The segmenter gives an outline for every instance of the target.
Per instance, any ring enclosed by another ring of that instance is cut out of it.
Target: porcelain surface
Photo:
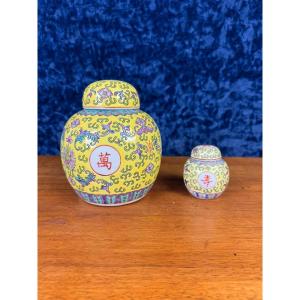
[[[161,160],[161,139],[159,130],[153,119],[147,114],[139,109],[139,100],[138,95],[134,87],[127,83],[113,80],[97,81],[87,87],[83,96],[83,105],[85,109],[75,114],[66,123],[61,139],[61,157],[64,170],[69,182],[79,196],[88,203],[105,206],[123,205],[134,202],[144,197],[150,190],[158,174]]]
[[[185,184],[189,192],[195,197],[201,199],[214,199],[220,196],[225,190],[229,182],[229,168],[226,162],[222,158],[220,150],[216,147],[211,145],[201,145],[196,147],[192,150],[191,157],[187,161],[184,166],[184,173],[183,175]]]

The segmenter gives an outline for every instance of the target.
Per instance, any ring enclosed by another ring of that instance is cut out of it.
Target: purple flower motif
[[[76,160],[75,157],[73,150],[65,149],[63,152],[63,159],[64,163],[68,169],[73,170],[75,167]]]
[[[119,102],[122,103],[123,103],[123,102],[125,99],[125,95],[123,91],[121,90],[119,91],[117,91],[113,94],[115,95],[119,98]]]
[[[75,119],[73,122],[72,120],[71,127],[74,128],[80,124],[80,120],[78,119]]]
[[[140,158],[142,155],[142,145],[138,143],[137,146],[137,148],[133,153],[139,154],[138,155]]]
[[[91,98],[93,95],[94,94],[96,93],[95,90],[93,90],[91,89],[87,96],[89,98]]]
[[[102,89],[101,88],[98,92],[98,96],[99,95],[101,99],[105,99],[110,97],[114,94],[106,87]]]
[[[142,152],[140,149],[136,149],[134,153],[138,154],[139,158],[140,156],[141,158]]]
[[[138,129],[135,128],[136,132],[138,135],[142,135],[144,133],[153,132],[153,128],[152,128],[148,126],[146,126],[146,122],[145,120],[141,118],[137,118],[136,123],[136,124],[140,126],[140,128]]]
[[[70,136],[66,138],[66,142],[70,144],[72,143],[72,137]]]
[[[150,163],[145,170],[145,172],[149,173],[153,170],[154,166],[153,163]]]
[[[72,177],[68,177],[68,181],[72,184],[70,185],[75,185],[76,183],[75,181]]]
[[[100,189],[103,190],[108,191],[106,192],[110,193],[110,190],[109,189],[111,185],[112,187],[112,183],[110,182],[104,181],[104,183],[102,184]]]

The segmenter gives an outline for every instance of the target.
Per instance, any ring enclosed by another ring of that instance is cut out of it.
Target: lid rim
[[[214,158],[202,158],[191,156],[191,158],[198,160],[203,160],[201,161],[205,160],[208,161],[212,161],[219,160],[223,158],[222,156]]]

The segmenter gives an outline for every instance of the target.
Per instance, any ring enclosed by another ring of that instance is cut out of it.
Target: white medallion
[[[121,158],[119,152],[114,148],[110,146],[104,145],[95,148],[92,152],[90,156],[90,164],[92,168],[97,174],[101,175],[106,176],[110,175],[114,173],[119,169],[121,161]]]
[[[215,175],[209,172],[203,172],[205,173],[201,173],[198,178],[198,181],[201,187],[205,189],[210,189],[215,187],[217,180]]]

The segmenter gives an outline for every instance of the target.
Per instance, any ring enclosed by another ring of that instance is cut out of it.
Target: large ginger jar
[[[83,96],[83,109],[71,117],[67,122],[64,128],[61,139],[61,156],[63,168],[69,182],[79,197],[91,204],[106,206],[115,206],[127,204],[140,200],[149,192],[158,174],[161,160],[161,139],[159,130],[153,119],[147,114],[140,110],[140,102],[136,89],[131,85],[125,82],[113,80],[102,80],[90,84],[85,90]]]

